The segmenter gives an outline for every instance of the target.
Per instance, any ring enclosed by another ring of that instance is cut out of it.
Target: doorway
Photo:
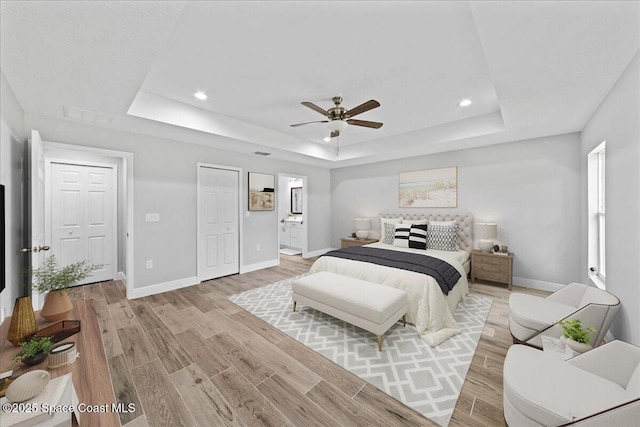
[[[239,214],[241,210],[240,203],[240,179],[241,169],[222,166],[198,163],[197,168],[197,278],[199,282],[233,274],[239,273],[240,257],[240,221]]]
[[[307,215],[307,177],[299,175],[283,173],[278,173],[278,217],[279,255],[294,256],[299,256],[304,257],[307,251],[307,225],[306,221]]]

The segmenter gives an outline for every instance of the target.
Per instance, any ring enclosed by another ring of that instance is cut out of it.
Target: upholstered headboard
[[[473,214],[440,213],[402,213],[382,212],[380,215],[381,218],[401,218],[409,220],[415,220],[426,219],[430,221],[450,221],[454,220],[458,225],[458,244],[462,250],[470,251],[473,246]]]

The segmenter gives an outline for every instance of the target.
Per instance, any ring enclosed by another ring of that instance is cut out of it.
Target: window
[[[588,154],[588,195],[589,217],[589,274],[593,282],[599,287],[605,289],[606,273],[606,267],[605,196],[605,141],[604,141]]]

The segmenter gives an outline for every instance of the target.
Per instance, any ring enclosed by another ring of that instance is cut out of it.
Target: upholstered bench
[[[396,322],[401,318],[406,326],[407,300],[407,293],[398,289],[328,272],[320,272],[295,280],[292,285],[293,312],[298,302],[364,329],[377,335],[379,351],[382,351],[382,335]]]

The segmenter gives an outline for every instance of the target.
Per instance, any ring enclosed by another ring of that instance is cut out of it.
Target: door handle
[[[42,246],[35,246],[31,248],[23,248],[19,251],[22,253],[26,253],[31,252],[36,253],[40,251],[48,251],[50,248],[50,246],[44,245]]]

